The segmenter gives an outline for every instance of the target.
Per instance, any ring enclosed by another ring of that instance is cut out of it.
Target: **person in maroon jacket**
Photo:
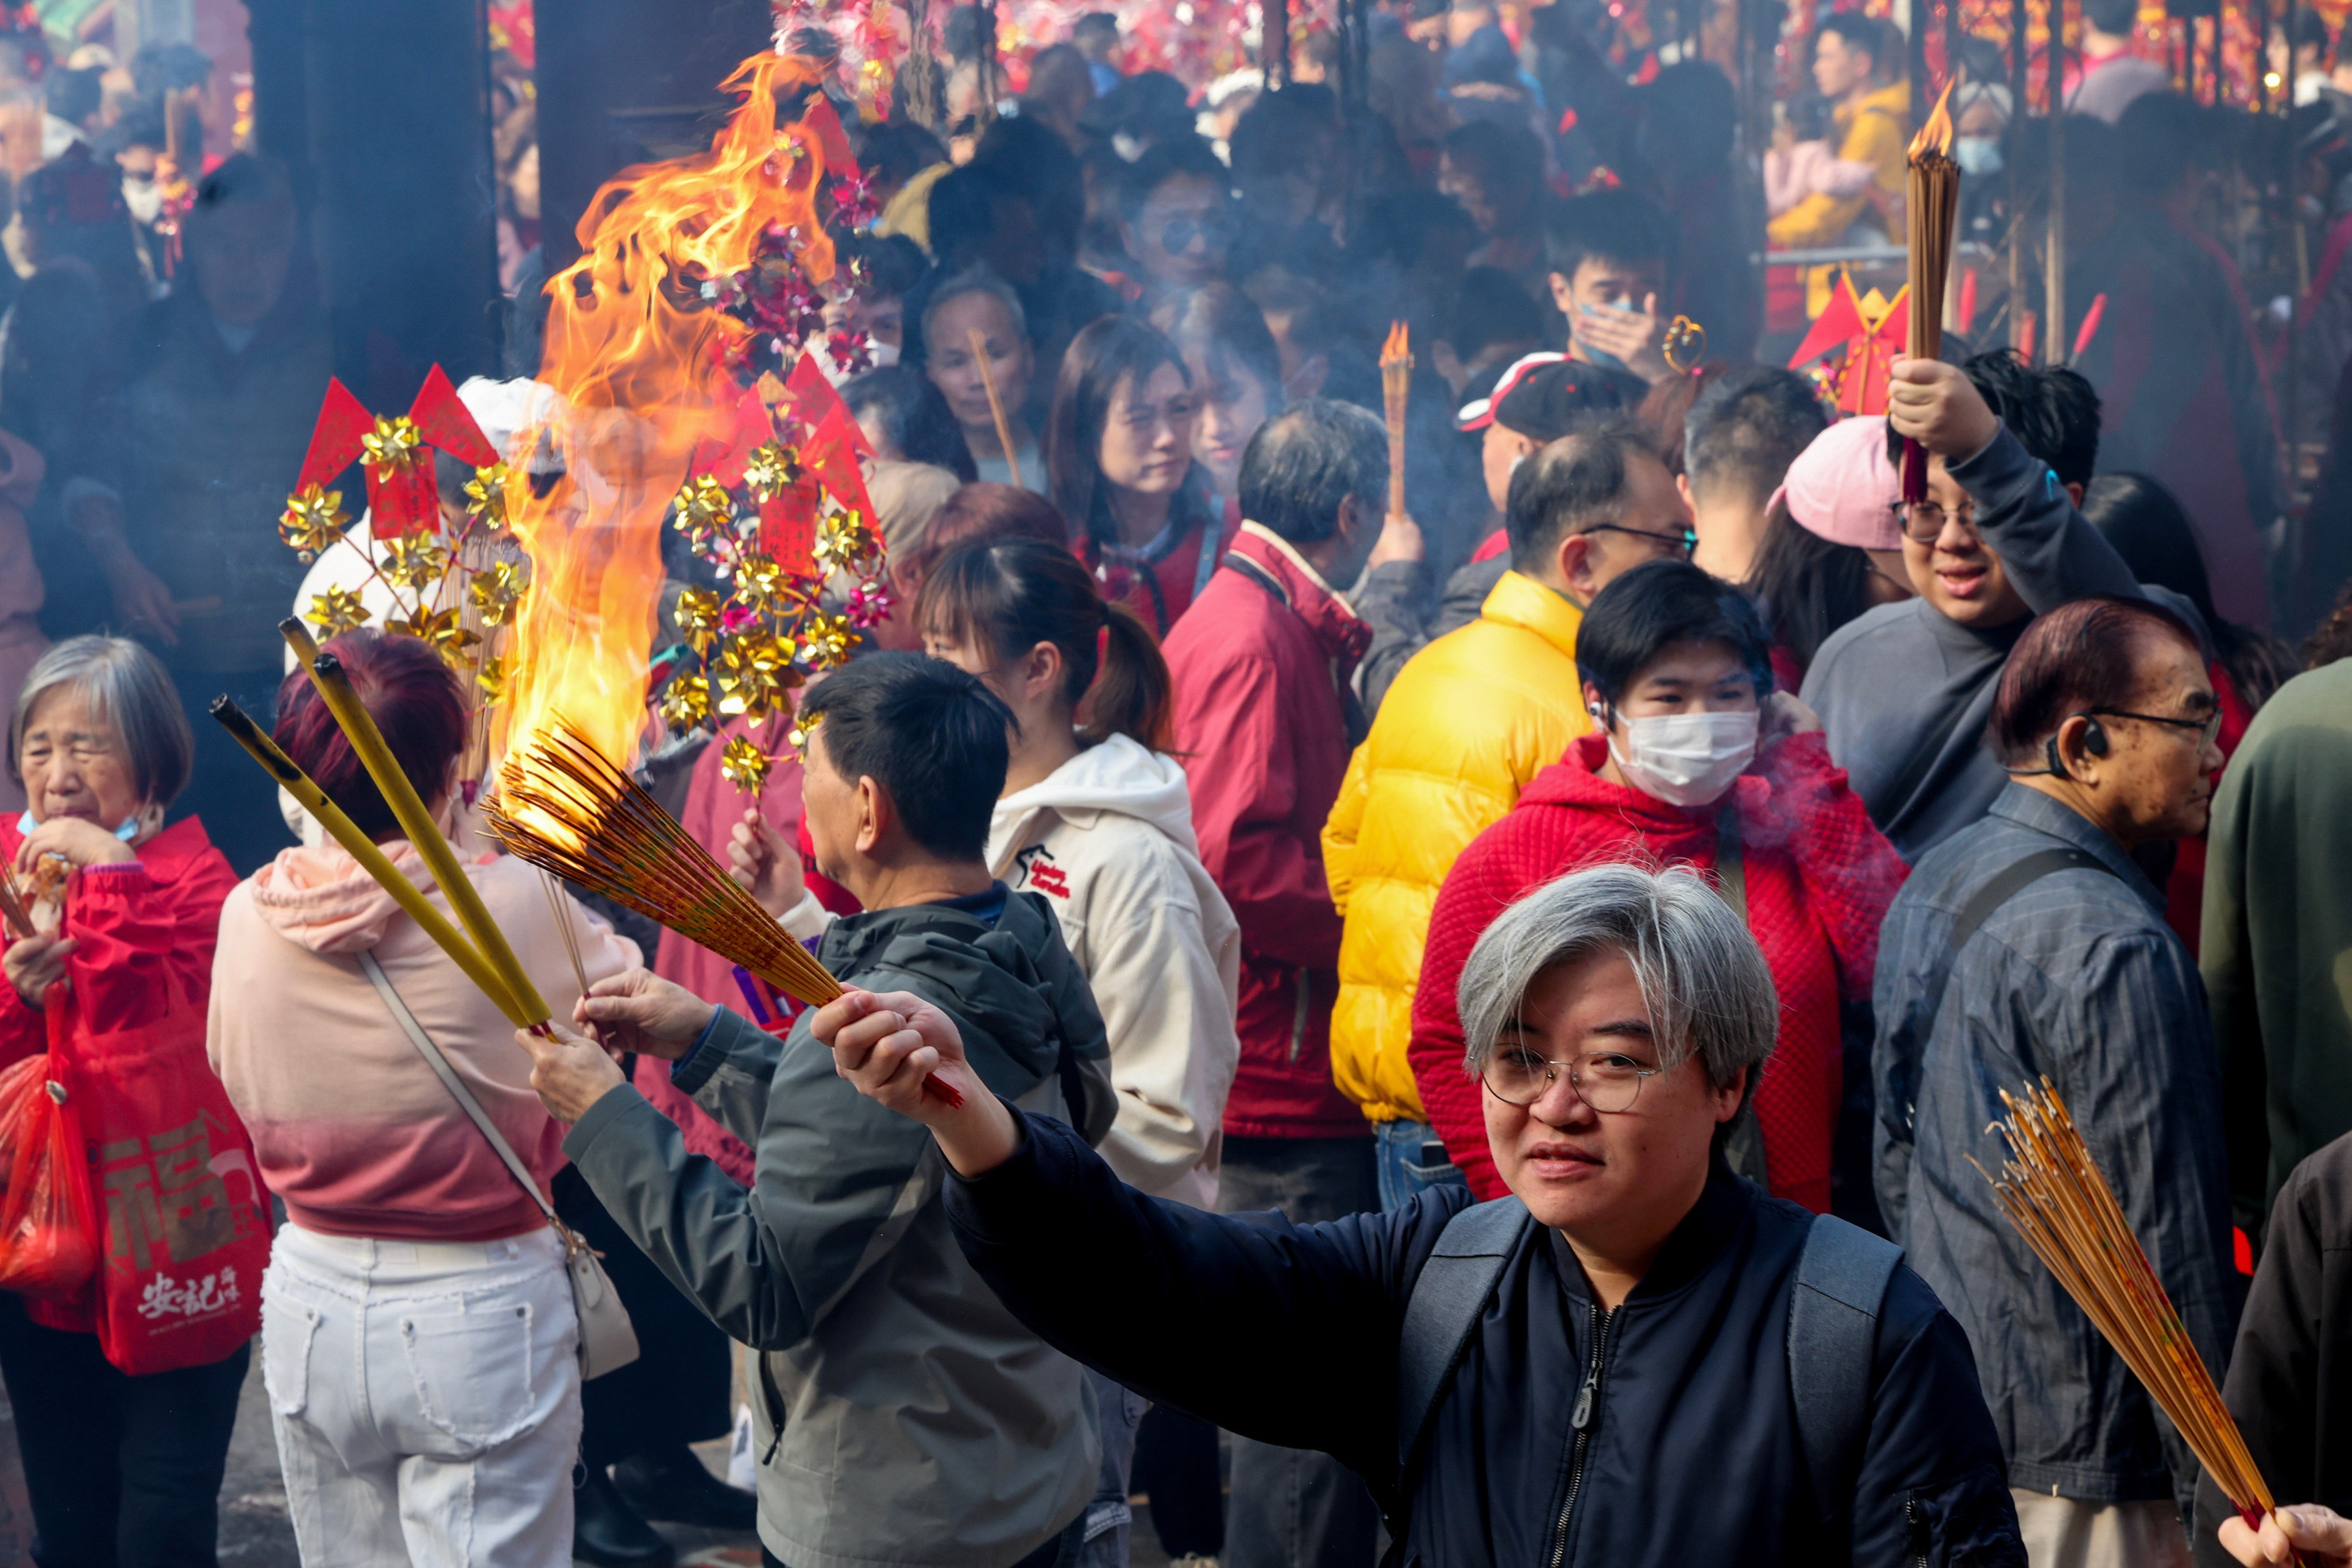
[[[1749,1143],[1736,1131],[1730,1150],[1771,1193],[1822,1213],[1831,1206],[1832,1136],[1842,1095],[1841,1006],[1871,996],[1879,926],[1906,871],[1829,757],[1818,720],[1791,696],[1773,693],[1768,633],[1744,594],[1685,562],[1660,560],[1624,574],[1596,596],[1578,634],[1578,665],[1599,731],[1581,738],[1528,786],[1512,810],[1463,850],[1434,903],[1407,1051],[1431,1121],[1481,1199],[1505,1191],[1487,1149],[1480,1083],[1468,1074],[1455,992],[1472,947],[1507,906],[1566,873],[1608,860],[1698,867],[1745,920],[1769,963],[1780,1008],[1777,1045],[1750,1098],[1764,1170],[1754,1170]]]
[[[1342,924],[1329,900],[1318,837],[1364,724],[1349,683],[1371,632],[1339,595],[1360,573],[1382,533],[1387,439],[1378,418],[1352,406],[1310,398],[1275,416],[1250,441],[1240,471],[1241,531],[1164,647],[1176,691],[1175,751],[1186,766],[1202,860],[1238,918],[1243,948],[1237,1024],[1242,1056],[1224,1114],[1220,1207],[1226,1213],[1278,1208],[1298,1224],[1379,1209],[1370,1128],[1331,1080],[1328,1033]],[[1231,1567],[1360,1565],[1372,1560],[1376,1511],[1365,1485],[1328,1457],[1234,1438],[1224,1562]]]

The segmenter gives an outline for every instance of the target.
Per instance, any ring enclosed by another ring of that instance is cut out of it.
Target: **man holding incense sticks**
[[[1082,1370],[1016,1321],[955,1248],[940,1198],[945,1171],[922,1129],[858,1096],[800,1020],[782,1039],[642,970],[596,984],[574,1016],[602,1040],[517,1035],[537,1061],[532,1081],[552,1115],[574,1125],[562,1148],[632,1239],[728,1333],[761,1353],[754,1425],[763,1561],[793,1568],[879,1568],[953,1563],[981,1568],[1046,1568],[1083,1524],[1099,1469],[1096,1414]],[[1101,1017],[1043,899],[994,881],[982,856],[1007,765],[1009,712],[975,678],[942,661],[886,652],[837,669],[808,693],[804,812],[818,869],[854,894],[864,910],[828,928],[816,956],[845,985],[912,994],[956,1020],[988,1092],[1075,1125],[1089,1145],[1106,1134],[1115,1115]],[[607,1049],[674,1060],[673,1080],[758,1153],[751,1191],[684,1146],[677,1128],[623,1079]]]
[[[2064,1103],[2204,1363],[2217,1377],[2225,1366],[2241,1295],[2232,1260],[2219,1062],[2199,973],[2134,852],[2203,832],[2221,755],[2215,740],[2221,715],[2195,630],[2168,609],[2146,600],[2095,595],[2035,619],[2001,669],[1989,727],[1992,749],[2011,780],[1985,816],[1919,860],[1882,926],[1875,991],[1876,1194],[1892,1236],[1966,1328],[2004,1448],[2033,1568],[2160,1568],[2185,1563],[2199,1461],[2125,1364],[2009,1222],[1983,1170],[2001,1153],[1987,1125],[2007,1114],[2000,1095],[2049,1082]]]

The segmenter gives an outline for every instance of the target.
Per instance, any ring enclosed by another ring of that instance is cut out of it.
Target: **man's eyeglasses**
[[[2129,719],[2196,732],[2200,749],[2216,742],[2222,721],[2222,714],[2218,705],[2212,711],[2200,718],[2158,716],[2108,707],[2097,707],[2083,710],[2084,714]]]
[[[1940,504],[1930,501],[1899,503],[1895,509],[1906,536],[1916,542],[1931,543],[1940,536],[1948,521],[1955,516],[1962,525],[1973,531],[1975,527],[1974,506],[1963,506],[1955,513],[1948,513]]]
[[[1698,539],[1695,531],[1688,528],[1671,533],[1610,523],[1597,523],[1582,531],[1586,532],[1612,531],[1652,540],[1663,543],[1686,557],[1695,550]]]
[[[1518,1106],[1532,1105],[1547,1093],[1564,1070],[1574,1090],[1593,1111],[1617,1114],[1632,1109],[1644,1079],[1664,1070],[1615,1052],[1594,1053],[1566,1063],[1546,1060],[1538,1050],[1522,1044],[1500,1044],[1489,1054],[1481,1071],[1482,1083],[1499,1099]]]
[[[1181,255],[1189,249],[1196,238],[1205,241],[1207,248],[1215,250],[1229,247],[1235,236],[1236,226],[1230,211],[1211,213],[1204,217],[1181,216],[1171,218],[1160,230],[1160,244],[1169,255]]]

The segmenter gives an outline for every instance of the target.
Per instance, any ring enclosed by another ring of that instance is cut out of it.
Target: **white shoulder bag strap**
[[[593,1249],[558,1218],[532,1175],[493,1123],[481,1104],[407,1006],[372,952],[362,950],[357,956],[361,965],[399,1026],[551,1225],[563,1238],[566,1266],[580,1324],[579,1350],[583,1379],[592,1379],[635,1361],[641,1353],[628,1313]]]

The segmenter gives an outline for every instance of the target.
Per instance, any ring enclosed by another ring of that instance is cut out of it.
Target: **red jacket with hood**
[[[1176,689],[1175,751],[1186,768],[1202,861],[1235,913],[1243,940],[1237,1022],[1241,1058],[1223,1122],[1228,1136],[1319,1137],[1369,1134],[1361,1112],[1333,1086],[1328,1058],[1328,1031],[1342,923],[1331,902],[1321,858],[1320,831],[1339,793],[1352,743],[1348,684],[1371,632],[1287,546],[1254,524],[1244,524],[1219,569],[1169,636],[1164,649]]]
[[[1823,735],[1812,731],[1772,742],[1727,800],[1738,816],[1748,924],[1769,963],[1781,1007],[1778,1041],[1753,1093],[1773,1193],[1821,1212],[1829,1208],[1831,1149],[1841,1090],[1840,1003],[1871,996],[1879,925],[1907,869],[1830,761]],[[1581,736],[1560,762],[1538,773],[1509,814],[1474,841],[1457,860],[1435,903],[1413,1014],[1409,1059],[1431,1121],[1482,1200],[1506,1191],[1489,1152],[1479,1086],[1463,1071],[1465,1046],[1455,1002],[1461,973],[1475,941],[1504,908],[1536,888],[1586,865],[1615,860],[1690,865],[1711,874],[1717,866],[1717,815],[1726,803],[1686,810],[1600,777],[1608,737]]]

